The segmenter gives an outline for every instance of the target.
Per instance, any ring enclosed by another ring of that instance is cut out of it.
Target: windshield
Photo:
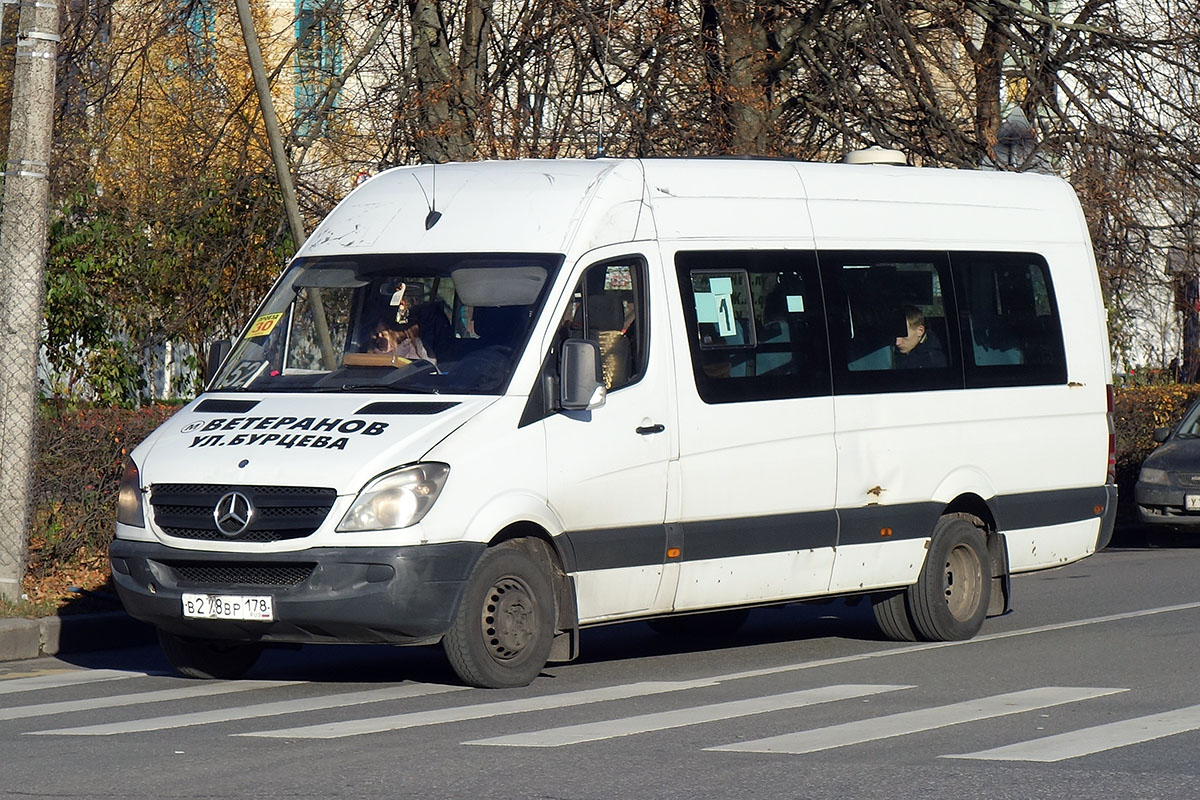
[[[1189,409],[1180,423],[1176,432],[1175,436],[1179,438],[1200,438],[1200,403],[1196,403]]]
[[[210,391],[380,391],[496,394],[504,391],[562,257],[557,255],[485,254],[402,255],[302,258],[292,263],[213,382]]]

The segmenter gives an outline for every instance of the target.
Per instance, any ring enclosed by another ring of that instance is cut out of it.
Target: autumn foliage
[[[1168,384],[1164,385],[1133,387],[1119,390],[1115,396],[1114,413],[1118,475],[1121,483],[1131,487],[1142,462],[1154,448],[1153,433],[1156,428],[1173,426],[1179,420],[1190,403],[1200,396],[1200,384]]]
[[[107,544],[111,541],[115,524],[117,491],[124,461],[129,452],[177,409],[173,406],[151,405],[138,410],[90,407],[69,409],[44,405],[38,432],[38,457],[35,471],[33,524],[24,590],[35,603],[70,597],[69,588],[98,589],[108,580]]]

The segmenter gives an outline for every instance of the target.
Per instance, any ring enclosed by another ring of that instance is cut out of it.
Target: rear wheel
[[[553,589],[549,578],[530,555],[516,546],[504,544],[485,550],[473,571],[450,629],[443,639],[443,648],[456,674],[467,684],[484,688],[507,688],[527,685],[538,675],[548,659],[554,635],[555,613]]]
[[[934,530],[930,548],[918,580],[906,593],[914,630],[921,638],[931,641],[948,641],[969,639],[979,631],[986,616],[990,598],[991,578],[990,559],[980,521],[971,515],[950,514],[940,518]]]
[[[186,638],[159,630],[158,637],[160,646],[169,663],[183,676],[198,679],[236,679],[245,674],[257,661],[263,649],[262,644]]]
[[[885,636],[894,641],[913,642],[919,639],[913,628],[907,607],[905,590],[892,591],[894,592],[878,593],[871,596],[872,607],[877,624]]]

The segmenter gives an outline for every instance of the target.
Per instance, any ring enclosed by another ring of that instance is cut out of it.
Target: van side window
[[[818,254],[830,309],[832,359],[836,394],[851,394],[953,388],[962,388],[962,378],[952,284],[946,256],[942,253],[878,251],[822,251]]]
[[[695,251],[677,253],[675,259],[697,389],[705,403],[716,403],[828,395],[831,391],[823,302],[813,253],[800,251]]]
[[[604,382],[611,392],[636,382],[644,373],[648,340],[645,287],[645,265],[641,260],[631,259],[606,262],[588,267],[576,287],[561,324],[562,338],[585,338],[596,342],[600,348]]]
[[[1005,253],[951,253],[951,260],[962,312],[961,328],[968,388],[997,386],[1058,384],[1066,382],[1066,367],[1061,327],[1047,263],[1040,255]]]

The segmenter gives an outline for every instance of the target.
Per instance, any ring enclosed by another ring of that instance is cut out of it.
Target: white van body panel
[[[546,501],[546,466],[542,433],[534,425],[518,429],[513,423],[520,413],[525,397],[507,396],[482,410],[431,450],[423,460],[451,464],[451,474],[437,502],[419,525],[427,543],[463,540],[486,543],[511,523],[534,520],[551,531],[561,530],[560,521]]]
[[[838,549],[829,588],[830,593],[839,594],[852,593],[905,585],[914,582],[925,561],[930,539],[924,538],[883,543],[842,545]]]
[[[646,227],[640,164],[633,161],[529,160],[502,164],[490,163],[435,165],[393,169],[368,180],[353,192],[321,223],[298,252],[296,257],[342,255],[357,253],[529,252],[578,253],[604,244],[651,237],[654,232]],[[427,230],[426,218],[433,209],[443,216]],[[548,189],[555,199],[547,202]]]
[[[341,494],[355,493],[369,479],[393,467],[420,460],[433,446],[496,399],[466,396],[438,398],[454,406],[437,414],[381,415],[356,413],[374,402],[395,401],[397,397],[360,394],[325,395],[238,395],[237,400],[257,401],[251,412],[196,413],[197,400],[177,412],[147,443],[146,468],[154,471],[156,482],[220,483],[228,480],[234,468],[239,479],[249,484],[311,485],[316,465],[320,465],[316,474]]]
[[[1060,566],[1081,559],[1079,553],[1092,554],[1095,550],[1095,545],[1100,524],[1100,520],[1084,520],[1076,522],[1026,529],[1005,531],[1010,569],[1015,574]]]
[[[836,248],[918,248],[929,247],[983,249],[1011,249],[1017,240],[1024,246],[1057,243],[1079,245],[1080,238],[1076,211],[1078,204],[1070,187],[1059,178],[1028,173],[985,173],[969,170],[927,170],[877,165],[851,171],[841,164],[796,164],[803,180],[817,246]]]

